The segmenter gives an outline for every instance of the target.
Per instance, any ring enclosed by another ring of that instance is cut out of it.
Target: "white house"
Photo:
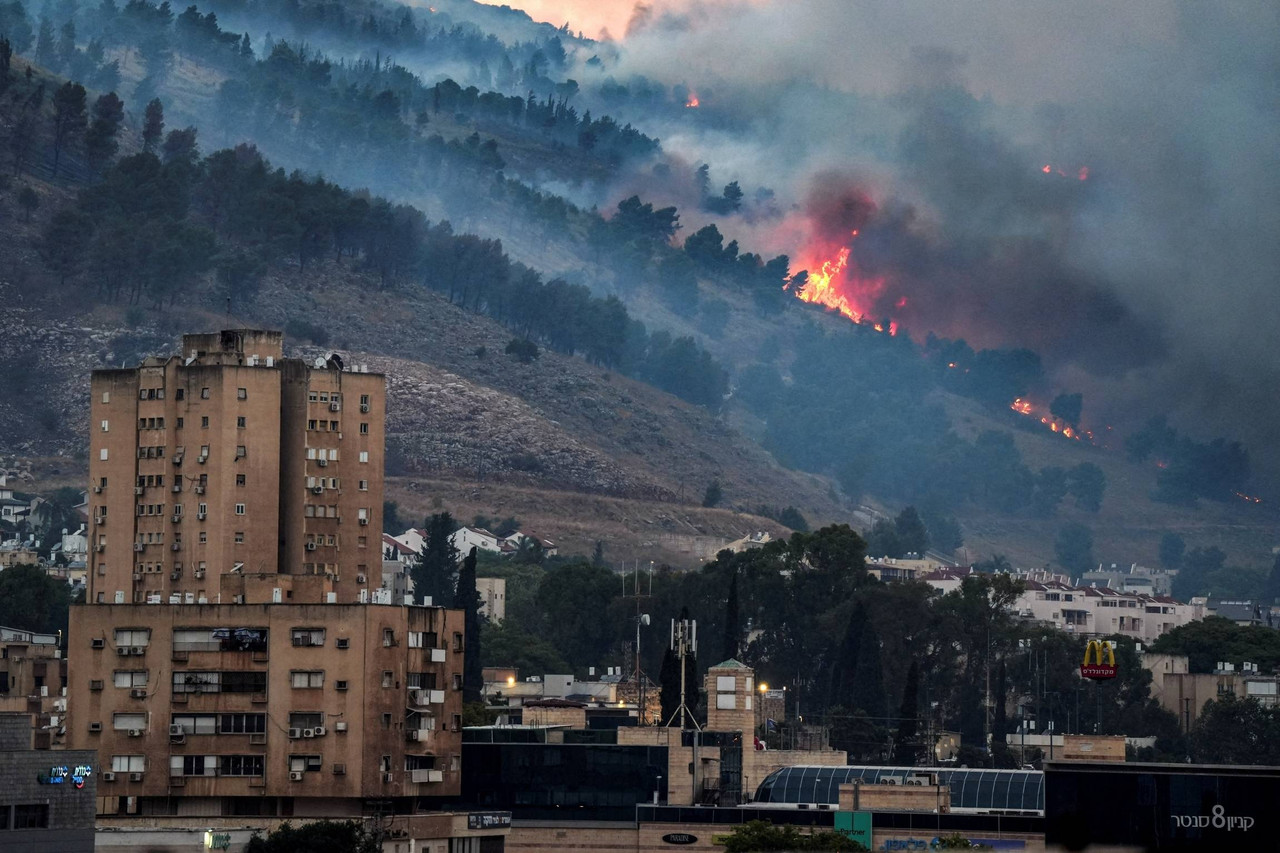
[[[536,544],[541,550],[544,556],[550,557],[558,555],[558,547],[553,541],[546,538],[533,531],[517,531],[502,540],[513,550],[517,549],[524,543]]]
[[[463,526],[451,536],[450,540],[462,558],[474,547],[478,549],[495,553],[504,553],[515,548],[506,545],[506,541],[484,528]]]

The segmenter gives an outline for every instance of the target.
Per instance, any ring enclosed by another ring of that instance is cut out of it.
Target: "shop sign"
[[[92,769],[90,765],[78,765],[72,766],[61,765],[50,767],[47,772],[37,773],[37,783],[42,784],[56,785],[65,784],[73,785],[78,789],[83,788],[86,781],[92,774]]]
[[[697,842],[697,837],[688,833],[668,833],[661,837],[664,843],[676,845],[689,845]]]

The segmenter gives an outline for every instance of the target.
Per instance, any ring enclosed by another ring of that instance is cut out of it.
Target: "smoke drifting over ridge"
[[[663,139],[663,147],[689,163],[710,162],[716,186],[731,180],[775,190],[782,219],[755,223],[719,217],[720,229],[752,249],[789,253],[795,269],[821,264],[823,253],[847,245],[860,276],[883,284],[869,295],[871,316],[892,315],[911,333],[962,336],[977,346],[1030,346],[1043,354],[1054,390],[1083,390],[1088,422],[1133,426],[1133,419],[1163,410],[1196,433],[1239,435],[1273,476],[1280,471],[1280,409],[1271,390],[1280,378],[1280,336],[1272,319],[1280,313],[1280,8],[1272,4],[1049,2],[853,2],[849,0],[569,3],[559,16],[578,29],[576,12],[628,23],[611,74],[623,82],[633,73],[699,93],[699,113],[678,124],[635,117]],[[831,223],[832,194],[867,204],[857,238]],[[681,206],[687,234],[705,219]]]

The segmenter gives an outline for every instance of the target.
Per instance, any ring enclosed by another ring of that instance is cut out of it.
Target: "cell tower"
[[[681,730],[686,729],[686,718],[693,723],[693,728],[702,731],[686,704],[686,655],[697,653],[696,620],[683,619],[679,620],[672,619],[671,624],[670,648],[677,653],[680,670],[680,704],[667,723],[666,727],[671,727],[678,715]]]

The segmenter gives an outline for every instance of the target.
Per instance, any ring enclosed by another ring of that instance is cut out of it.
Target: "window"
[[[180,401],[185,399],[185,389],[181,388],[177,388],[175,392],[175,399]]]
[[[113,681],[113,685],[118,688],[146,688],[148,681],[148,671],[144,670],[122,671],[118,670],[114,672]]]
[[[100,451],[100,461],[108,461],[108,449],[103,447]]]
[[[198,514],[203,516],[207,514],[207,503],[202,502],[198,504]]]
[[[310,402],[318,402],[318,395],[316,391],[312,391],[308,393],[308,398]]]
[[[339,430],[339,423],[335,420],[331,420],[329,423],[329,430],[336,432]]]
[[[309,419],[307,429],[314,432],[317,428],[317,419]]]
[[[246,428],[246,416],[237,416],[237,427],[241,429]]]
[[[451,679],[451,686],[454,691],[458,691],[462,690],[462,677],[460,673],[453,673]]]
[[[245,535],[243,531],[236,531],[234,534],[234,542],[238,544],[243,544],[245,540]]]
[[[216,734],[217,716],[213,714],[191,715],[180,715],[174,714],[171,719],[171,726],[180,727],[184,733],[189,735],[198,734]]]
[[[266,716],[262,714],[233,713],[220,715],[219,724],[219,731],[223,734],[253,734],[265,732]]]
[[[389,628],[384,629],[383,646],[386,647],[392,647],[396,645],[394,630]]]
[[[291,728],[298,728],[303,729],[321,727],[324,723],[324,712],[290,712],[288,726]]]
[[[329,394],[326,392],[321,392],[319,395],[319,402],[329,402]]]
[[[336,641],[336,647],[339,649],[349,649],[349,638],[339,637]]]
[[[368,451],[360,451],[359,456],[359,463],[368,463],[369,459],[369,455]]]
[[[383,671],[382,676],[382,688],[392,688],[393,673],[390,671]]]
[[[147,726],[147,713],[114,713],[112,728],[118,731],[122,730],[126,731],[133,730],[145,730]]]
[[[122,646],[127,647],[146,647],[149,643],[150,629],[144,628],[124,628],[122,629],[115,629],[114,635],[115,645],[118,647]]]
[[[49,812],[50,806],[46,804],[16,804],[13,808],[13,830],[49,828]],[[0,829],[6,828],[0,824]]]
[[[412,649],[415,648],[423,648],[423,632],[416,632],[410,631],[408,634],[408,647]]]
[[[369,426],[367,422],[361,422],[359,425],[359,433],[362,435],[369,435]]]
[[[338,461],[338,451],[336,448],[332,448],[327,451],[329,461]],[[323,449],[321,452],[324,453]]]
[[[110,392],[103,392],[101,396],[101,402],[104,404],[108,404],[110,401]]]
[[[392,721],[392,715],[389,713],[383,713],[381,716],[381,723],[383,729],[390,729]]]
[[[406,675],[406,688],[409,690],[431,690],[436,689],[437,684],[436,673],[432,672],[413,672]]]
[[[100,425],[101,427],[101,431],[105,433],[109,431],[109,421],[105,419],[102,420]]]
[[[322,757],[318,755],[290,755],[288,760],[290,772],[298,772],[317,771],[321,769],[322,765]]]
[[[113,755],[111,759],[111,770],[116,773],[145,772],[146,768],[146,759],[144,755]]]
[[[245,445],[237,446],[236,455],[237,459],[245,458],[247,454],[247,449]]]
[[[247,399],[247,389],[242,387],[237,389],[237,400],[243,400]]]
[[[292,644],[295,646],[323,646],[325,642],[325,630],[322,628],[294,628],[291,633],[292,635]]]
[[[200,394],[201,399],[210,399],[210,387],[202,387]],[[207,421],[207,418],[204,419]]]
[[[264,757],[260,755],[222,755],[220,759],[219,773],[223,776],[264,776]]]
[[[199,544],[207,544],[208,540],[208,536],[207,531],[201,530],[198,534],[198,540]]]
[[[463,652],[463,634],[459,632],[453,632],[453,651],[458,652]]]
[[[214,651],[227,652],[250,651],[259,652],[268,650],[268,630],[264,628],[235,626],[225,627],[176,628],[173,633],[173,651]]]
[[[247,482],[246,474],[236,474],[236,485],[240,487],[246,486]]]
[[[363,406],[368,405],[370,401],[369,395],[365,394],[360,396],[360,404]]]
[[[170,776],[215,776],[218,764],[218,756],[190,755],[175,755],[170,757]]]
[[[324,671],[303,671],[295,670],[291,672],[291,686],[296,689],[322,688],[324,683]]]
[[[184,427],[184,417],[176,417],[176,428],[181,429]]]
[[[201,421],[201,426],[204,430],[209,428],[209,416],[202,416]],[[201,451],[207,454],[207,448]]]
[[[246,505],[243,503],[236,503],[235,506],[235,514],[242,516],[246,514]]]

